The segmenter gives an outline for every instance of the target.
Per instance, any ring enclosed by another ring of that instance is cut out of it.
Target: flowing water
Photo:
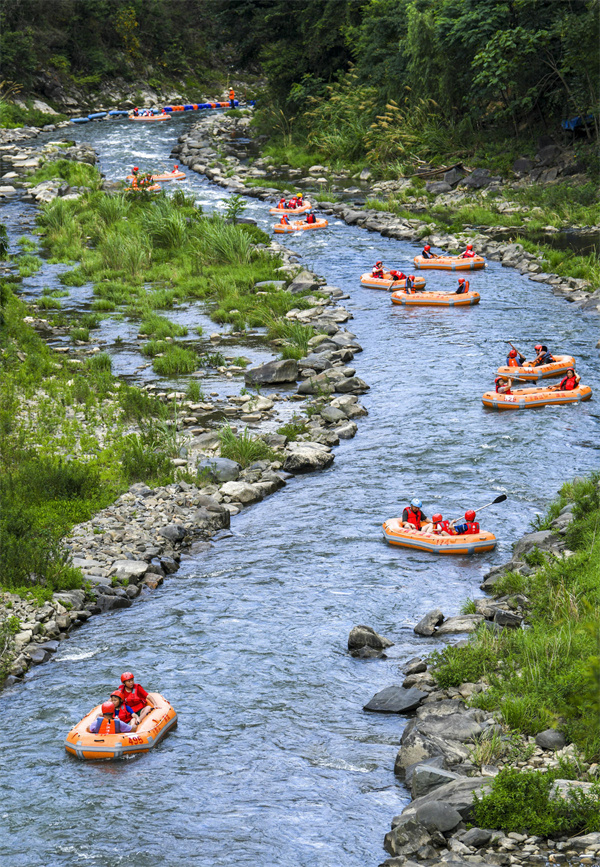
[[[291,480],[285,489],[233,518],[232,530],[133,608],[96,618],[62,645],[53,662],[33,670],[24,684],[2,692],[3,726],[0,781],[0,856],[9,867],[152,865],[276,865],[280,867],[365,867],[383,861],[382,840],[391,819],[408,802],[408,794],[392,773],[404,718],[363,713],[362,707],[377,690],[402,680],[401,663],[440,645],[433,639],[417,639],[411,627],[428,610],[439,605],[447,616],[458,613],[466,597],[473,597],[486,570],[509,558],[511,545],[566,480],[599,467],[599,402],[503,414],[483,410],[479,395],[489,388],[510,338],[522,349],[542,340],[555,352],[573,352],[584,382],[600,387],[596,318],[582,314],[542,286],[494,263],[470,280],[482,297],[479,307],[409,310],[392,306],[388,294],[360,287],[357,277],[377,259],[406,269],[417,249],[331,219],[329,229],[287,239],[304,263],[350,294],[351,327],[365,351],[356,357],[357,373],[371,385],[356,438],[341,445],[330,470]],[[163,692],[179,712],[179,727],[152,754],[119,763],[86,764],[67,756],[61,744],[67,731],[96,702],[108,694],[128,668],[146,688]],[[381,520],[398,514],[411,496],[421,496],[427,514],[440,510],[449,518],[487,502],[503,491],[509,499],[480,518],[500,539],[496,552],[476,558],[441,558],[386,546],[381,537]],[[95,144],[108,179],[119,179],[132,164],[167,167],[172,144],[189,121],[186,116],[164,125],[93,123],[72,133]],[[385,662],[350,659],[345,649],[349,630],[356,623],[366,623],[396,641]],[[228,194],[190,172],[184,184],[207,210],[221,207]],[[29,218],[23,205],[5,207],[13,231],[21,231]],[[247,213],[266,229],[272,224],[265,204],[249,200]],[[451,286],[456,277],[436,272],[426,275],[430,288]]]

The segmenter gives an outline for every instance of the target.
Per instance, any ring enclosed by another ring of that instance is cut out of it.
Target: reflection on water
[[[329,471],[292,480],[284,490],[233,519],[232,534],[185,563],[181,571],[131,609],[97,618],[63,645],[54,662],[34,670],[26,684],[2,694],[6,717],[2,758],[0,855],[12,866],[87,864],[100,867],[137,864],[274,865],[281,867],[363,867],[383,860],[382,837],[409,797],[392,772],[404,719],[363,713],[362,706],[379,689],[402,680],[401,662],[439,646],[434,639],[416,639],[411,626],[430,608],[440,606],[447,615],[457,613],[491,565],[507,559],[513,542],[565,480],[598,467],[598,402],[503,415],[483,410],[480,401],[510,340],[523,349],[539,341],[575,355],[584,381],[598,389],[597,319],[579,313],[544,287],[496,264],[470,278],[482,297],[480,306],[461,310],[407,309],[391,306],[388,294],[360,287],[358,276],[378,258],[402,268],[417,251],[409,244],[381,238],[333,219],[329,229],[288,239],[306,264],[349,293],[350,326],[365,350],[355,358],[357,371],[372,387],[362,400],[369,410],[355,439],[342,444]],[[133,669],[143,686],[164,692],[179,712],[179,726],[153,754],[112,765],[86,765],[68,757],[61,746],[65,734],[91,704],[109,694],[124,669]],[[504,491],[508,502],[488,511],[481,523],[498,534],[498,551],[478,558],[441,558],[384,546],[380,525],[417,493],[427,509],[455,518],[467,507],[484,504]],[[121,178],[132,161],[169,166],[168,153],[180,126],[90,124],[77,132],[95,142],[108,178]],[[345,650],[349,629],[363,622],[395,640],[386,661],[366,662],[350,659]],[[208,210],[222,206],[227,193],[190,173],[184,184]],[[266,205],[250,200],[247,213],[267,229],[271,224]],[[450,288],[456,277],[435,272],[426,276],[431,288]]]

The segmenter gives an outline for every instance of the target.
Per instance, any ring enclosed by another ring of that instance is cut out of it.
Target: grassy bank
[[[45,599],[54,591],[79,586],[82,577],[72,567],[61,540],[75,524],[86,521],[136,480],[162,485],[176,478],[171,459],[178,456],[177,409],[123,383],[112,374],[110,356],[104,353],[56,354],[23,319],[31,312],[4,282],[2,288],[0,414],[0,586],[31,591]],[[215,321],[229,323],[240,332],[249,326],[266,326],[268,340],[278,339],[285,357],[302,355],[314,330],[287,322],[285,315],[291,308],[308,306],[308,302],[268,283],[280,279],[280,260],[259,247],[270,239],[254,226],[230,224],[218,216],[207,217],[184,195],[109,195],[97,189],[99,176],[94,168],[70,163],[64,167],[66,181],[92,189],[77,201],[56,200],[43,208],[38,218],[41,249],[50,260],[74,265],[59,278],[66,287],[93,283],[93,311],[72,321],[60,308],[60,290],[49,290],[36,303],[50,322],[70,331],[72,342],[84,344],[104,317],[125,317],[140,321],[141,352],[151,358],[158,374],[171,377],[226,363],[221,353],[207,352],[201,341],[187,334],[187,328],[171,321],[165,313],[181,301],[201,299]],[[43,265],[28,243],[12,259],[15,271]],[[191,401],[203,397],[196,379],[188,389]],[[236,448],[235,436],[223,443],[233,452]]]
[[[489,682],[489,689],[472,700],[478,706],[499,712],[504,723],[511,728],[530,736],[550,727],[560,729],[590,762],[600,759],[600,672],[599,655],[600,619],[600,474],[565,485],[543,521],[537,523],[539,529],[547,528],[566,503],[574,503],[574,521],[567,527],[565,540],[570,556],[557,557],[535,550],[527,556],[531,575],[510,572],[502,576],[495,588],[496,596],[523,594],[527,599],[529,629],[507,630],[497,634],[483,629],[478,631],[465,648],[450,647],[435,655],[435,676],[438,683],[447,687],[484,678]]]

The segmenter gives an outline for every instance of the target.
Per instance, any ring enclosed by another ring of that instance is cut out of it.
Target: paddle
[[[483,506],[473,510],[478,514],[480,512],[484,509],[496,504],[498,504],[507,500],[507,494],[500,494],[496,499],[489,503]],[[457,522],[457,521],[464,520],[462,516],[454,520],[450,523],[453,524]]]

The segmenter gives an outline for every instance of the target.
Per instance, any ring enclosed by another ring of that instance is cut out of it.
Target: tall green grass
[[[229,425],[225,425],[219,433],[221,444],[220,450],[222,456],[238,462],[244,468],[259,460],[273,460],[277,457],[273,451],[262,439],[252,436],[247,428],[239,435],[235,434]]]

